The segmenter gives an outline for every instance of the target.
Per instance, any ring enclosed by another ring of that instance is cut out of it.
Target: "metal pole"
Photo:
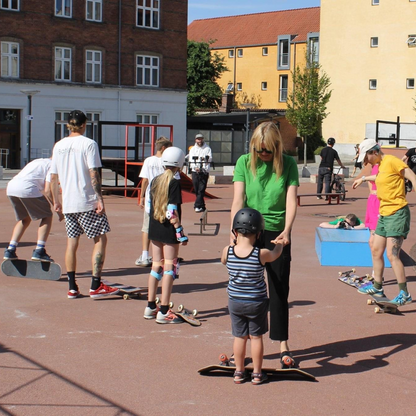
[[[32,112],[32,95],[29,94],[28,97],[29,108],[28,113],[28,127],[27,146],[27,160],[29,164],[31,160],[31,132],[32,122],[31,118]]]
[[[246,119],[246,144],[245,149],[247,155],[249,152],[249,130],[250,112],[250,108],[247,108]]]

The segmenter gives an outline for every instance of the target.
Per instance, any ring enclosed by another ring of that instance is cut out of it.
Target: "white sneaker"
[[[156,318],[156,322],[160,324],[176,324],[183,323],[183,320],[176,315],[170,310],[168,310],[167,314],[163,314],[159,311],[157,314]]]
[[[195,212],[199,213],[200,212],[205,211],[201,208],[195,208]]]
[[[142,260],[142,256],[141,256],[135,261],[135,265],[141,267],[150,267],[152,264],[152,258],[150,257],[146,259]]]
[[[151,309],[151,308],[147,306],[145,309],[144,314],[144,318],[149,320],[151,319],[155,319],[157,314],[158,313],[160,308],[158,306],[154,309]]]

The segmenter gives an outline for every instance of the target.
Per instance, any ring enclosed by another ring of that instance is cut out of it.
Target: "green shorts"
[[[391,237],[403,237],[406,239],[410,229],[410,221],[411,217],[410,212],[408,205],[405,206],[393,214],[389,216],[380,216],[378,220],[377,227],[375,231],[375,234],[386,238]]]

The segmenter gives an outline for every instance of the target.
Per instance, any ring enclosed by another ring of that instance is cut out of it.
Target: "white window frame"
[[[278,41],[278,69],[289,69],[290,67],[290,36],[279,36]],[[284,48],[285,50],[287,46],[287,52],[284,52]]]
[[[312,61],[310,62],[319,63],[319,50],[320,42],[319,33],[313,32],[315,33],[312,33],[308,34],[308,49],[309,59]]]
[[[55,47],[55,57],[54,64],[55,62],[54,71],[54,77],[55,81],[71,82],[72,62],[72,49],[67,47]],[[65,78],[65,64],[69,64],[69,71],[68,78]],[[58,75],[57,77],[57,64],[59,63],[61,64],[59,77]],[[62,52],[62,56],[58,58],[57,54],[58,50]],[[65,52],[69,52],[69,57],[65,57]]]
[[[369,82],[369,89],[372,90],[376,90],[377,88],[377,79],[370,79]]]
[[[0,76],[3,78],[19,78],[20,68],[20,61],[19,57],[20,53],[19,43],[15,42],[1,42],[0,48],[1,56],[1,71]],[[14,53],[11,49],[15,47],[17,48],[17,53]],[[7,52],[2,52],[5,46],[7,47]],[[15,73],[13,70],[14,66],[13,63],[15,63]]]
[[[161,0],[136,0],[136,26],[144,28],[157,30],[160,29],[160,6]],[[148,14],[150,17],[148,23],[145,19]],[[147,2],[150,2],[150,6],[147,5]],[[140,15],[142,21],[140,23]]]
[[[263,81],[262,83],[261,81],[261,90],[263,91],[267,91],[267,81]]]
[[[234,50],[232,49],[231,48],[228,52],[228,57],[230,58],[234,58]]]
[[[412,47],[416,47],[416,34],[409,34],[406,42],[407,42],[409,48]]]
[[[100,121],[101,117],[101,113],[97,111],[88,111],[90,112],[86,112],[87,120],[86,131],[85,136],[97,142],[98,140],[98,121]]]
[[[263,47],[262,50],[262,56],[268,56],[268,47]]]
[[[55,143],[60,140],[64,137],[66,137],[69,135],[69,131],[67,127],[67,121],[71,110],[63,110],[61,111],[55,111]]]
[[[242,91],[242,84],[243,83],[239,82],[237,84],[237,91]]]
[[[151,134],[152,130],[151,127],[136,127],[136,138],[138,139],[138,143],[143,143],[143,137],[145,144],[151,144]],[[139,124],[158,124],[159,118],[159,114],[152,114],[136,114],[136,119]],[[158,138],[157,129],[155,126],[155,137]]]
[[[102,22],[102,15],[103,7],[102,0],[86,0],[86,19],[87,21],[91,21]],[[89,9],[88,11],[90,5],[91,9],[91,16],[88,15]]]
[[[409,89],[415,89],[415,78],[407,78],[406,81],[406,88]],[[416,0],[412,0],[415,1],[416,1]]]
[[[0,9],[14,11],[19,11],[20,9],[20,0],[16,0],[17,4],[15,8],[13,6],[13,0],[0,0]],[[4,5],[5,2],[7,2],[8,3]]]
[[[379,4],[379,0],[372,0],[372,5],[374,6],[378,6]]]
[[[279,78],[279,102],[287,102],[288,88],[288,75],[281,75]],[[286,80],[286,87],[283,87],[283,81]]]
[[[55,0],[55,16],[59,17],[68,18],[72,18],[72,10],[73,6],[72,4],[72,0]],[[66,10],[66,5],[68,5],[70,10]],[[59,11],[58,9],[59,6]]]
[[[160,61],[159,57],[152,55],[136,55],[136,85],[138,86],[159,87],[160,67]],[[138,60],[142,60],[141,64]],[[141,75],[139,75],[139,71],[141,71]]]
[[[97,50],[91,50],[89,49],[85,51],[85,83],[102,84],[102,52]],[[89,54],[93,55],[89,58],[88,56]],[[91,76],[92,77],[88,76],[90,71]]]
[[[242,48],[238,49],[237,50],[237,56],[238,58],[242,58],[243,57],[243,53],[244,53]]]
[[[378,37],[371,37],[370,40],[370,47],[373,48],[378,48],[379,44],[378,41]]]

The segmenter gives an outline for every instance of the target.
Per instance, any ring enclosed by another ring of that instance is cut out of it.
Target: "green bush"
[[[319,146],[319,147],[315,149],[314,154],[315,155],[320,155],[321,151],[325,146]]]

